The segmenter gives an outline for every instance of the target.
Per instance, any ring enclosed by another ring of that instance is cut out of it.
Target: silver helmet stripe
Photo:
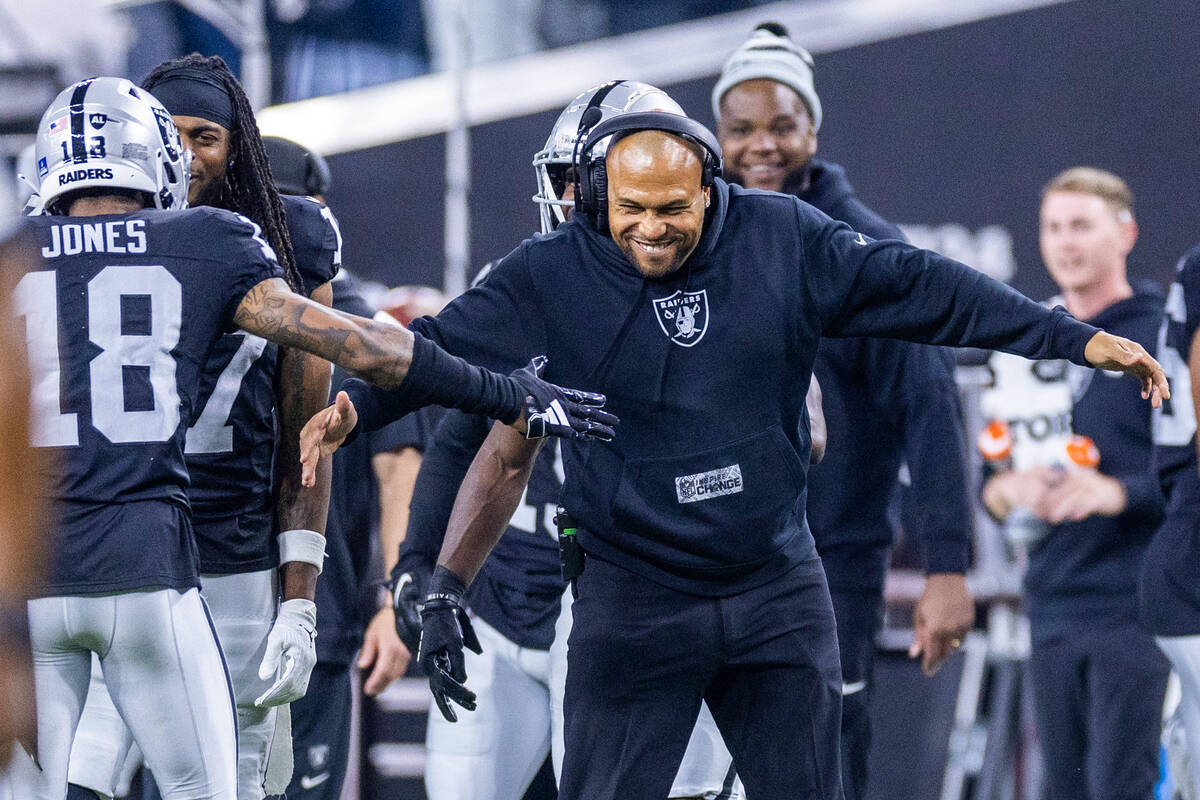
[[[85,95],[94,78],[90,78],[79,82],[74,88],[69,104],[72,158],[74,163],[79,164],[87,163],[87,151],[84,128],[85,116],[83,108]]]

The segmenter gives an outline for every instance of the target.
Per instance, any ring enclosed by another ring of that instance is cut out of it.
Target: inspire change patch
[[[680,504],[696,502],[731,494],[743,492],[743,481],[739,463],[734,465],[696,474],[676,477],[675,481],[678,501]]]

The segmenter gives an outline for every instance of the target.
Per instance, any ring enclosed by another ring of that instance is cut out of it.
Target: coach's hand
[[[483,653],[466,611],[462,605],[462,597],[466,588],[465,583],[451,571],[440,565],[436,568],[430,583],[430,591],[421,607],[421,634],[418,659],[429,678],[431,691],[439,709],[446,720],[456,723],[457,715],[450,704],[450,699],[468,711],[476,709],[476,695],[465,687],[466,675],[463,651],[464,646],[476,653]]]
[[[305,424],[300,433],[300,457],[302,468],[302,486],[311,487],[315,485],[317,464],[322,457],[329,457],[339,448],[357,424],[357,413],[346,392],[339,390],[334,403],[316,414]]]
[[[315,648],[316,625],[316,606],[312,601],[305,599],[291,599],[282,603],[273,627],[268,636],[266,652],[259,668],[259,678],[265,681],[277,676],[275,683],[254,702],[257,707],[268,707],[291,703],[305,695],[313,668],[317,660]],[[281,661],[284,669],[280,673]]]
[[[975,612],[974,602],[967,588],[964,576],[960,574],[939,573],[927,575],[923,592],[914,609],[914,641],[909,650],[910,659],[920,656],[922,669],[926,675],[933,675],[948,656],[960,646],[974,624]]]
[[[525,414],[513,425],[531,439],[553,436],[567,438],[593,438],[611,442],[619,418],[603,409],[606,400],[605,395],[560,387],[542,380],[541,376],[548,361],[545,356],[537,356],[528,365],[510,374],[526,391]]]
[[[1089,340],[1085,348],[1084,357],[1094,368],[1125,372],[1133,375],[1141,381],[1143,399],[1150,399],[1153,408],[1159,408],[1163,400],[1170,398],[1170,390],[1164,370],[1158,362],[1137,342],[1101,331]]]

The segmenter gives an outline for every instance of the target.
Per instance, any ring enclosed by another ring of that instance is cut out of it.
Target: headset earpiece
[[[599,197],[593,182],[592,166],[585,155],[581,162],[580,156],[581,148],[586,152],[589,148],[585,143],[589,138],[590,131],[602,120],[603,113],[598,106],[598,100],[593,98],[593,104],[583,114],[579,124],[574,157],[577,175],[577,181],[575,186],[576,202],[576,211],[588,217],[594,227],[598,226]]]
[[[606,235],[609,231],[607,213],[607,172],[605,159],[596,159],[591,168],[592,172],[591,182],[594,193],[596,207],[592,215],[594,229]]]

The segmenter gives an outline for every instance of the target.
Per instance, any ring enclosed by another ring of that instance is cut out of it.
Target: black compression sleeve
[[[438,405],[488,417],[509,425],[522,414],[525,391],[514,379],[475,366],[444,351],[433,342],[414,332],[412,363],[401,386],[393,391],[370,386],[358,379],[347,380],[340,388],[349,394],[359,416],[355,432],[376,430],[411,412],[428,405]]]

